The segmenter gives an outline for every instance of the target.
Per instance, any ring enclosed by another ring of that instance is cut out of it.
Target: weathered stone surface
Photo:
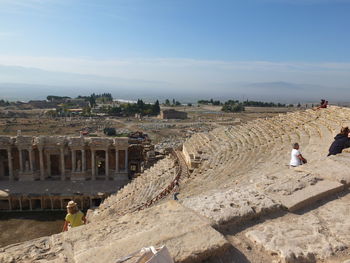
[[[115,262],[119,259],[150,245],[157,246],[166,245],[176,262],[198,262],[213,254],[223,252],[228,246],[228,242],[221,234],[210,227],[209,221],[196,214],[174,201],[170,201],[164,204],[136,213],[117,218],[86,225],[61,234],[46,237],[23,243],[5,247],[0,250],[0,262],[72,262],[76,263],[103,262]]]
[[[350,221],[348,220],[350,195],[349,194],[344,197],[330,202],[312,211],[302,215],[290,215],[273,220],[254,227],[245,234],[252,241],[264,247],[264,249],[272,253],[277,253],[284,261],[289,263],[300,262],[316,262],[317,259],[324,259],[328,258],[338,251],[344,250],[350,246]]]
[[[182,203],[187,207],[194,210],[200,214],[213,220],[215,225],[230,224],[238,223],[263,215],[263,214],[278,210],[280,206],[275,202],[265,195],[255,190],[246,188],[236,188],[238,189],[233,189],[223,192],[215,192],[211,194],[210,193],[185,199]]]
[[[288,210],[292,212],[305,207],[312,204],[316,201],[329,196],[335,193],[340,192],[345,188],[341,183],[325,180],[327,181],[318,181],[315,185],[309,186],[300,190],[295,192],[289,196],[281,196],[280,200],[283,206],[289,209]]]
[[[269,195],[274,195],[275,197],[284,196],[289,196],[296,192],[306,188],[315,184],[322,179],[309,173],[303,172],[297,172],[293,169],[282,169],[277,173],[263,175],[259,178],[255,184],[256,188],[264,192]]]
[[[296,170],[306,172],[311,172],[316,175],[322,178],[329,180],[340,182],[346,185],[350,185],[350,165],[349,167],[350,159],[350,153],[343,153],[336,155],[322,158],[322,159],[313,162],[296,168]]]
[[[2,181],[0,187],[0,196],[3,197],[5,193],[5,198],[9,195],[14,195],[18,194],[25,195],[40,195],[44,196],[53,195],[57,196],[60,195],[65,196],[84,195],[82,194],[97,196],[97,195],[110,194],[114,193],[124,185],[116,181],[56,181],[53,183],[50,181],[14,182]]]
[[[318,176],[308,173],[299,171],[292,169],[288,169],[275,174],[263,176],[256,185],[256,187],[267,194],[271,198],[279,202],[290,211],[295,211],[313,203],[316,201],[343,190],[344,188],[343,184],[336,182],[322,179]]]

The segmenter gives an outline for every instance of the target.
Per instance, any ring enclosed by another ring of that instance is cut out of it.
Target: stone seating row
[[[98,210],[99,213],[103,213],[104,210],[111,209],[120,212],[121,210],[130,209],[139,205],[146,202],[151,199],[172,180],[176,173],[176,167],[173,159],[168,157],[160,161],[155,165],[148,170],[147,170],[140,176],[136,178],[130,183],[123,187],[117,194],[110,197],[105,200],[100,206]]]
[[[302,152],[311,160],[315,160],[327,154],[327,151],[335,131],[332,127],[333,119],[335,115],[332,110],[328,111],[319,112],[311,110],[290,113],[272,118],[262,119],[255,120],[238,126],[226,127],[217,128],[203,136],[194,135],[192,140],[196,140],[197,149],[205,155],[202,161],[203,165],[193,171],[192,176],[198,178],[212,180],[230,177],[235,178],[248,172],[255,167],[266,162],[271,166],[279,167],[288,164],[290,156],[291,144],[298,141],[301,146]],[[205,140],[205,144],[199,144],[200,140]],[[190,144],[191,141],[187,141],[185,145]]]

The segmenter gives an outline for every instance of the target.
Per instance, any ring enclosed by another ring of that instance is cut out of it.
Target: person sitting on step
[[[292,167],[296,167],[303,164],[307,163],[307,160],[304,158],[299,150],[299,144],[294,142],[293,147],[291,154],[290,166]]]
[[[86,219],[83,212],[81,212],[78,208],[77,203],[76,203],[73,201],[69,201],[67,207],[67,214],[65,218],[64,226],[63,227],[63,231],[68,231],[69,228],[81,226],[81,225],[86,224]]]
[[[320,105],[315,109],[327,108],[328,106],[328,101],[327,101],[323,99],[322,98]]]
[[[335,136],[334,138],[334,142],[330,145],[328,156],[333,155],[335,155],[341,153],[343,149],[348,148],[350,147],[350,131],[348,127],[342,127],[340,133]]]

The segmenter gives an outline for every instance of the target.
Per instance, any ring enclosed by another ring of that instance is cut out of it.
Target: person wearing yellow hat
[[[69,227],[76,227],[86,224],[86,219],[83,212],[81,212],[78,208],[77,203],[76,203],[73,201],[69,201],[67,207],[67,214],[65,218],[64,226],[63,227],[63,231],[68,231]]]

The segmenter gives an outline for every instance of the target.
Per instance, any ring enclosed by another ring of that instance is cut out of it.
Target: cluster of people
[[[322,98],[320,105],[316,108],[318,109],[327,108],[328,106],[328,101],[327,101],[323,99]]]
[[[349,148],[350,146],[350,131],[348,127],[342,127],[340,133],[335,136],[334,140],[329,149],[329,152],[327,156],[334,155],[341,153],[345,148]],[[307,163],[307,161],[302,155],[299,149],[300,148],[298,143],[293,143],[293,148],[291,154],[290,166],[292,167],[296,167],[303,164]]]

